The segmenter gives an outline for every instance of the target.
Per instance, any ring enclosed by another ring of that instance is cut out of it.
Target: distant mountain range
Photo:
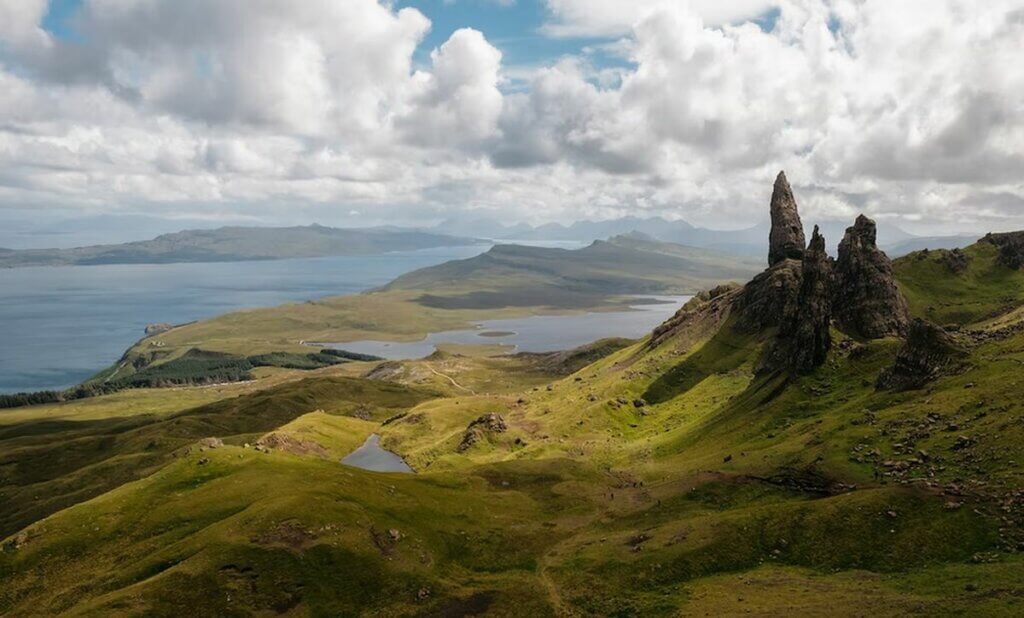
[[[767,248],[770,223],[765,221],[751,227],[737,230],[716,230],[694,226],[682,220],[670,221],[660,217],[648,218],[627,217],[613,220],[599,221],[580,221],[567,225],[552,223],[536,226],[521,224],[508,226],[488,219],[463,220],[451,219],[429,229],[435,232],[511,241],[563,240],[592,241],[637,231],[657,240],[744,256],[761,256]],[[895,257],[926,248],[935,249],[963,247],[977,241],[977,235],[919,237],[891,225],[879,230],[879,246]],[[818,222],[822,234],[834,249],[849,223],[836,221]]]
[[[449,246],[475,245],[479,240],[424,231],[387,228],[343,229],[312,225],[301,227],[271,228],[249,227],[226,227],[210,230],[190,230],[162,235],[150,240],[111,245],[99,245],[67,249],[40,249],[20,250],[0,249],[0,267],[151,263],[213,262],[263,260],[351,255],[370,255],[396,251],[406,251]]]
[[[244,261],[351,255],[366,255],[449,246],[463,246],[486,242],[481,239],[506,243],[526,243],[568,241],[585,243],[626,235],[636,235],[651,240],[742,257],[754,257],[764,254],[770,227],[767,222],[739,230],[718,230],[696,227],[682,220],[671,221],[661,218],[628,217],[606,221],[579,221],[569,225],[553,223],[537,226],[519,224],[510,226],[484,219],[468,220],[453,219],[429,228],[406,228],[391,226],[367,228],[336,228],[317,225],[273,228],[236,226],[213,229],[197,229],[164,234],[150,240],[69,248],[33,249],[0,249],[0,268],[33,266]],[[975,236],[918,237],[890,225],[879,232],[878,245],[894,258],[921,249],[947,249],[967,246],[976,240]],[[846,225],[839,222],[819,222],[823,235],[833,247],[843,235]]]

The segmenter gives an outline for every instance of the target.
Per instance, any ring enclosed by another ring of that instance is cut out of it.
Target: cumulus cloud
[[[0,206],[156,209],[208,213],[211,209],[279,220],[305,212],[317,217],[358,210],[364,217],[426,221],[474,210],[514,221],[657,214],[714,226],[753,223],[762,217],[774,172],[786,167],[811,216],[847,218],[861,210],[914,227],[1024,227],[1024,67],[1020,62],[1020,41],[1024,40],[1024,0],[747,0],[735,3],[657,0],[548,0],[547,36],[597,38],[623,62],[606,66],[583,49],[530,69],[502,66],[503,54],[484,32],[460,28],[434,50],[420,50],[431,23],[420,11],[377,0],[84,0],[70,41],[51,36],[40,25],[49,7],[45,0],[0,0]]]

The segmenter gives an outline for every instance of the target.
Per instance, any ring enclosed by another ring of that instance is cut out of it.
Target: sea
[[[488,250],[491,244],[451,247],[367,256],[214,263],[73,266],[0,269],[0,393],[64,389],[81,382],[118,360],[124,351],[143,336],[146,325],[156,323],[181,324],[233,311],[356,293],[378,287],[407,272],[452,260],[472,257]],[[609,336],[639,336],[658,324],[678,307],[677,298],[658,305],[638,305],[641,311],[550,318],[540,317],[481,326],[514,334],[493,338],[480,338],[479,343],[506,343],[527,351],[543,351],[553,345],[568,347]],[[357,349],[373,349],[390,358],[423,356],[422,350],[379,345],[375,342],[358,342]],[[433,334],[421,343],[423,350],[433,349],[433,343],[450,340],[466,342],[476,336],[459,332],[446,338]],[[573,249],[581,243],[543,243]]]

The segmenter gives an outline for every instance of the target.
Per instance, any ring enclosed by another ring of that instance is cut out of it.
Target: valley
[[[368,294],[222,316],[146,338],[125,355],[136,373],[155,369],[193,351],[233,355],[309,353],[300,341],[343,341],[346,337],[412,339],[435,329],[459,328],[485,317],[614,309],[635,293],[696,293],[670,319],[639,340],[605,340],[563,352],[509,354],[492,346],[450,347],[416,360],[351,360],[318,368],[256,367],[249,380],[230,384],[131,389],[87,399],[0,411],[0,538],[0,614],[167,615],[186,604],[197,615],[648,615],[908,615],[1019,615],[1024,593],[1024,413],[1019,396],[1024,358],[1024,272],[1016,265],[1017,237],[989,238],[959,250],[916,252],[892,262],[874,246],[874,222],[859,219],[845,234],[837,260],[828,256],[817,230],[807,242],[786,177],[780,175],[773,197],[770,267],[743,263],[725,277],[706,274],[698,256],[670,247],[644,248],[641,259],[621,260],[637,239],[598,243],[579,264],[565,253],[506,248],[414,273]],[[340,463],[373,435],[416,474],[372,472]],[[527,302],[538,289],[557,290],[547,303]]]

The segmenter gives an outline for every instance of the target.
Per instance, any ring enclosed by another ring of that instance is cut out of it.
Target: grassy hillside
[[[939,324],[967,324],[995,317],[1024,303],[1024,272],[1008,268],[997,263],[998,249],[993,245],[979,242],[966,248],[959,253],[944,250],[916,252],[895,261],[894,265],[898,281],[910,305],[913,314]]]
[[[522,306],[548,303],[573,306],[587,298],[612,294],[667,293],[693,293],[720,282],[747,279],[760,270],[761,265],[758,261],[632,236],[619,236],[606,241],[598,241],[580,250],[553,249],[512,245],[499,245],[483,255],[423,269],[403,276],[386,286],[383,290],[430,290],[419,300],[424,305],[448,308],[482,308],[501,304]],[[472,292],[459,292],[467,287]]]
[[[71,265],[237,261],[351,255],[369,255],[397,251],[407,251],[447,246],[469,245],[478,242],[471,239],[424,232],[383,228],[361,229],[342,229],[314,225],[303,227],[274,228],[226,227],[211,230],[189,230],[160,236],[154,239],[114,245],[101,245],[68,249],[40,249],[13,251],[0,251],[0,267]]]
[[[926,279],[939,257],[911,256],[896,266],[915,313],[932,311],[963,322],[969,349],[964,367],[916,392],[877,391],[876,378],[896,357],[897,340],[855,343],[838,332],[828,363],[800,379],[754,372],[770,333],[740,333],[729,322],[686,321],[657,342],[608,342],[568,354],[485,357],[440,353],[422,361],[354,364],[324,369],[311,379],[278,376],[278,386],[186,410],[127,417],[123,400],[112,400],[110,425],[100,430],[94,410],[49,408],[1,426],[5,501],[16,506],[0,558],[0,613],[169,614],[186,604],[197,616],[284,612],[300,615],[726,615],[739,614],[1018,615],[1022,609],[1024,558],[1024,412],[1019,399],[1024,351],[1024,313],[1001,304],[1019,276],[992,267],[983,249],[972,248],[969,269],[942,284]],[[341,466],[337,460],[373,432],[419,472],[415,475],[376,474]],[[43,519],[36,497],[55,495],[73,505]],[[228,445],[200,451],[196,439],[220,436]],[[499,415],[503,423],[474,431],[478,418]],[[264,437],[269,452],[243,447]],[[116,396],[152,397],[151,390]]]

